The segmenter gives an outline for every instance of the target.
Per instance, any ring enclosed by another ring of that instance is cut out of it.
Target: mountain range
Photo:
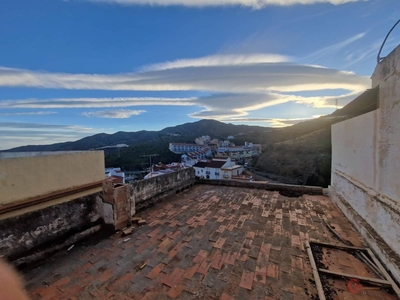
[[[72,142],[58,143],[50,145],[30,145],[9,149],[8,152],[89,150],[120,144],[126,144],[130,147],[118,149],[109,148],[104,150],[106,166],[118,166],[128,171],[140,170],[148,167],[148,161],[144,156],[150,154],[158,154],[154,159],[164,163],[179,161],[180,156],[169,151],[168,144],[174,142],[193,143],[195,138],[204,135],[208,135],[213,138],[225,139],[230,135],[235,136],[234,142],[239,145],[249,142],[262,144],[263,153],[253,159],[254,170],[260,174],[274,180],[286,183],[326,186],[330,183],[331,155],[331,125],[340,121],[360,115],[376,109],[378,105],[378,89],[372,89],[366,91],[344,107],[326,116],[309,120],[290,126],[282,128],[271,128],[259,126],[235,125],[212,120],[203,120],[165,128],[159,131],[117,132],[113,134],[100,133]]]

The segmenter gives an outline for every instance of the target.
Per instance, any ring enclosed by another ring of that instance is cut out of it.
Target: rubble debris
[[[126,238],[128,239],[124,239],[123,242],[127,242],[132,238]]]
[[[140,268],[141,269],[142,269],[148,264],[146,263],[145,263],[141,265]]]
[[[143,225],[147,224],[147,221],[143,219],[142,219],[138,221],[138,225],[142,226]]]
[[[74,245],[72,245],[66,250],[68,251],[72,250],[74,247]]]
[[[129,227],[123,230],[123,235],[126,236],[132,234],[135,227],[131,227],[133,226]]]
[[[323,286],[323,291],[327,299],[331,299],[332,291],[336,292],[329,287],[327,287],[325,278],[327,275],[350,279],[347,285],[349,291],[356,294],[363,290],[373,289],[377,290],[384,286],[391,287],[397,296],[400,298],[400,292],[399,288],[374,255],[370,249],[351,246],[344,246],[336,245],[314,241],[310,241],[306,240],[306,247],[309,254],[310,261],[314,272],[315,271],[313,265],[317,266],[317,274],[314,273],[314,277],[316,281],[318,292],[320,299],[325,299],[320,297],[320,291],[318,288],[319,284]],[[353,274],[349,274],[328,270],[322,262],[322,247],[335,248],[353,253],[362,253],[362,250],[368,254],[369,258],[364,254],[367,259],[374,267],[380,271],[379,273],[383,275],[385,279],[382,279],[366,277]],[[373,285],[376,287],[369,287],[363,288],[360,281]],[[318,276],[320,272],[324,275]],[[321,282],[318,284],[317,278]]]
[[[137,223],[143,218],[138,217],[134,217],[133,219],[132,217],[132,223]]]

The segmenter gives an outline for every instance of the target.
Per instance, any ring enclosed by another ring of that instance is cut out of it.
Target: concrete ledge
[[[334,189],[331,186],[329,189],[329,193],[332,200],[335,203],[361,235],[375,254],[391,274],[394,280],[398,282],[398,278],[400,278],[400,258],[390,247],[362,217],[352,208],[350,204],[345,201],[340,195],[336,193]]]
[[[323,195],[323,188],[321,187],[304,186],[294,185],[281,184],[265,182],[250,181],[234,180],[211,180],[207,179],[199,178],[197,182],[201,184],[218,185],[250,188],[263,189],[271,191],[277,191],[281,194],[288,197],[299,197],[305,194],[314,195]]]

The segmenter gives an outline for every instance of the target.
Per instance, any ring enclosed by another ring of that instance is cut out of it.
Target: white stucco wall
[[[332,154],[333,158],[332,165],[332,169],[336,171],[342,172],[351,177],[363,183],[370,188],[376,188],[377,174],[379,170],[375,170],[377,136],[376,136],[378,111],[374,111],[363,115],[332,125]]]
[[[375,111],[332,125],[332,176],[331,187],[335,195],[339,196],[351,206],[358,215],[362,217],[395,253],[400,256],[400,182],[399,178],[400,170],[400,47],[398,47],[377,66],[372,77],[372,87],[379,87],[379,108]]]
[[[382,193],[389,198],[395,200],[399,205],[400,197],[400,181],[398,177],[400,173],[400,82],[400,45],[394,51],[377,66],[372,77],[372,83],[374,87],[379,85],[380,89],[379,96],[380,101],[379,114],[379,118],[380,122],[379,127],[380,140],[378,145],[379,157],[379,168],[385,171],[380,173],[379,182],[379,188]]]

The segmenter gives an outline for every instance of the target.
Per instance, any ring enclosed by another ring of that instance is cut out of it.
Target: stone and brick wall
[[[105,180],[103,184],[103,191],[104,211],[109,211],[111,208],[112,212],[109,218],[104,218],[105,223],[112,223],[116,229],[121,229],[125,227],[130,224],[131,217],[135,214],[135,202],[131,200],[131,189],[130,185],[126,185],[117,183],[116,184],[115,179],[111,178]],[[111,205],[111,207],[107,206]]]
[[[101,213],[97,204],[101,193],[97,193],[86,196],[38,210],[27,212],[27,213],[4,219],[0,219],[0,257],[4,257],[12,261],[56,245],[63,244],[65,240],[75,234],[101,223]]]
[[[144,180],[135,182],[131,186],[131,194],[135,202],[137,210],[141,210],[152,205],[164,197],[171,194],[176,193],[190,187],[196,183],[195,172],[193,168],[187,168],[179,171],[160,176],[159,176]]]
[[[116,184],[112,178],[104,181],[103,186],[103,207],[104,215],[111,215],[113,218],[104,218],[105,222],[114,225],[115,229],[121,229],[131,224],[131,219],[137,210],[142,210],[154,204],[169,195],[174,194],[195,184],[196,179],[194,170],[190,168],[144,180],[134,182],[133,184]],[[111,209],[112,213],[105,213]]]

